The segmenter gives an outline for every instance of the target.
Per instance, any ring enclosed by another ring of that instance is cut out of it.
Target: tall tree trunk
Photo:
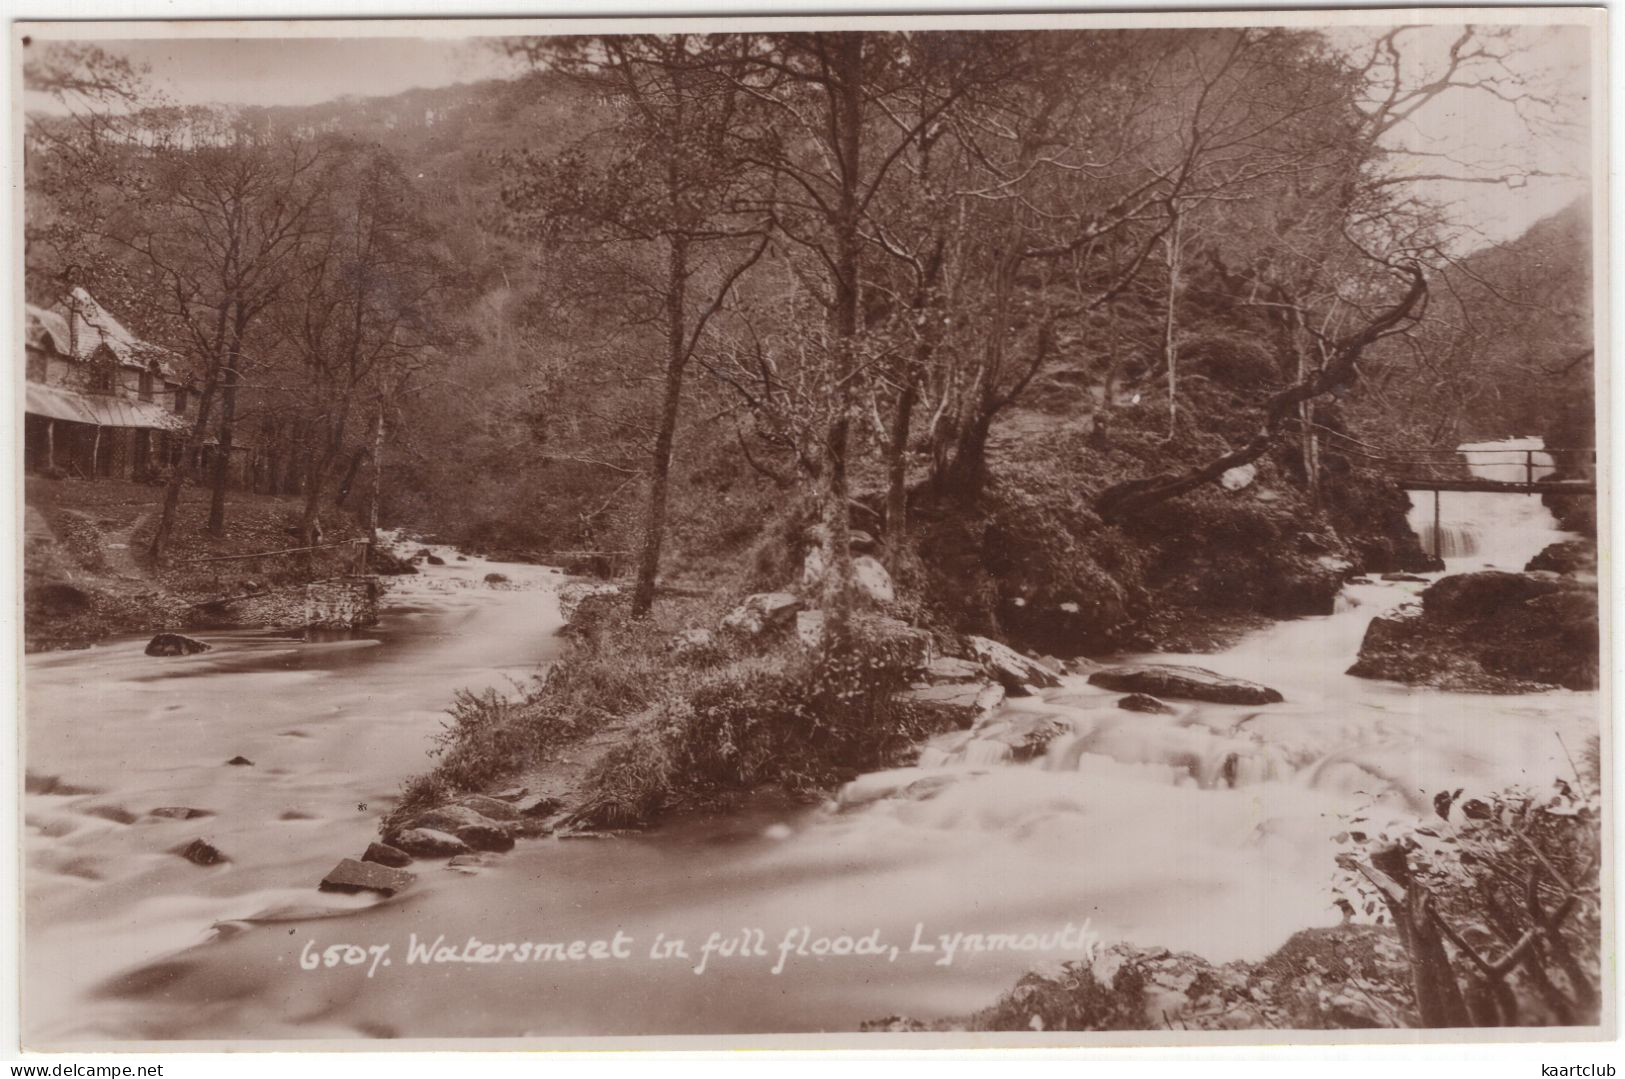
[[[939,289],[944,261],[945,237],[939,235],[934,249],[924,268],[913,302],[919,334],[896,406],[887,446],[888,487],[885,522],[888,557],[896,557],[906,546],[908,528],[907,507],[908,444],[911,434],[912,416],[941,332]]]
[[[355,450],[335,495],[335,505],[341,508],[345,505],[352,491],[355,482],[370,452],[370,447],[362,446]]]
[[[155,561],[161,561],[166,553],[175,526],[181,490],[191,478],[196,455],[203,442],[207,429],[218,380],[218,367],[212,366],[206,375],[199,394],[197,415],[166,486],[158,522],[148,551]]]
[[[373,479],[368,508],[367,520],[370,548],[376,549],[378,537],[385,426],[383,402],[381,400],[374,418],[372,437],[373,445],[372,459],[373,465]]]
[[[221,414],[208,528],[211,535],[220,536],[224,535],[226,502],[226,489],[230,473],[236,414],[236,402],[241,356],[242,336],[247,324],[239,312],[234,328],[230,351],[227,355],[223,377]]]
[[[956,440],[953,459],[948,477],[947,490],[952,497],[966,504],[976,501],[986,481],[986,448],[994,412],[980,405],[969,421],[962,427]]]
[[[945,489],[955,499],[968,506],[978,498],[986,479],[986,444],[994,417],[1005,402],[1000,396],[997,388],[1006,353],[1005,344],[1009,329],[1019,257],[1012,251],[1000,257],[994,271],[993,314],[976,394],[968,417],[961,420],[955,444],[954,455],[946,478]]]
[[[306,487],[299,528],[301,544],[309,547],[317,542],[316,532],[320,498],[326,476],[336,455],[332,450],[325,451],[319,460],[313,462]]]
[[[826,638],[838,647],[849,635],[854,573],[850,545],[850,499],[848,463],[859,318],[861,241],[859,233],[863,56],[866,35],[859,31],[835,35],[836,114],[833,118],[841,184],[838,200],[833,321],[832,412],[826,443],[827,466],[824,517],[827,574],[825,584]]]
[[[331,458],[331,451],[325,446],[312,445],[305,456],[304,483],[301,491],[303,501],[299,525],[299,542],[306,546],[314,544],[317,529],[316,512],[327,466]]]
[[[668,497],[670,468],[680,410],[686,355],[686,299],[688,241],[679,234],[670,238],[666,300],[667,332],[667,352],[662,406],[651,463],[652,468],[645,519],[644,536],[631,610],[633,618],[643,617],[651,610],[658,576]]]
[[[1182,244],[1181,238],[1183,218],[1175,204],[1172,208],[1173,224],[1170,234],[1165,238],[1164,247],[1168,276],[1163,345],[1168,401],[1168,439],[1173,439],[1177,432],[1177,358],[1177,300],[1181,274]]]
[[[1306,488],[1312,505],[1319,506],[1321,500],[1320,479],[1320,459],[1318,441],[1314,425],[1315,408],[1313,400],[1305,400],[1299,404],[1299,419],[1302,429],[1302,464],[1305,472]],[[1311,373],[1307,335],[1302,326],[1302,314],[1295,319],[1294,336],[1297,340],[1297,378],[1299,382],[1305,381]]]
[[[885,515],[886,549],[888,555],[895,556],[905,547],[908,532],[907,501],[908,445],[911,431],[912,415],[919,397],[919,375],[911,373],[900,394],[896,405],[887,446],[888,489]]]

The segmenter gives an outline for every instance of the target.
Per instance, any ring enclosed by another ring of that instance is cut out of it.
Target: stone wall
[[[305,613],[306,628],[351,629],[374,625],[378,620],[377,606],[380,589],[376,576],[350,576],[330,580],[314,582],[306,586]]]

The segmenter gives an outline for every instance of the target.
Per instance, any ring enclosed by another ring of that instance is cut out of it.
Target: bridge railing
[[[1366,470],[1391,476],[1424,480],[1468,479],[1476,476],[1479,470],[1494,469],[1500,482],[1532,484],[1556,471],[1568,475],[1583,469],[1594,475],[1596,450],[1590,447],[1569,448],[1521,447],[1411,447],[1399,448],[1378,446],[1319,424],[1310,424],[1312,428],[1326,439],[1328,446]]]

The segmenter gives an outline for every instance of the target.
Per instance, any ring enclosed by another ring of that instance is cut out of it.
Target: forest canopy
[[[311,106],[209,108],[168,103],[146,71],[96,46],[38,46],[27,65],[30,90],[54,106],[29,116],[27,289],[42,304],[82,286],[180,358],[202,401],[189,437],[229,445],[237,433],[274,448],[276,488],[305,495],[308,536],[325,502],[372,483],[380,518],[503,552],[596,551],[637,572],[636,606],[646,609],[674,543],[689,564],[745,547],[786,506],[830,535],[872,526],[901,552],[912,512],[975,506],[990,478],[1043,447],[1079,452],[1087,512],[1113,521],[1214,484],[1222,472],[1274,458],[1314,500],[1326,470],[1319,430],[1374,446],[1450,447],[1467,437],[1590,429],[1569,403],[1590,377],[1588,215],[1583,200],[1514,241],[1478,245],[1437,180],[1518,188],[1554,177],[1535,160],[1486,171],[1451,157],[1422,172],[1414,133],[1442,103],[1477,94],[1510,104],[1532,129],[1557,130],[1572,101],[1514,61],[1531,43],[1519,29],[1430,27],[1337,37],[1293,29],[845,32],[514,38],[491,44],[523,69],[521,77]],[[174,476],[153,552],[161,554],[179,486],[206,477]],[[846,545],[831,545],[832,588],[848,587]],[[221,478],[211,527],[228,511]]]

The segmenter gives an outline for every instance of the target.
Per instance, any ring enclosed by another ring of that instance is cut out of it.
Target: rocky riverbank
[[[1350,674],[1467,692],[1514,693],[1560,687],[1578,691],[1599,687],[1599,632],[1595,545],[1586,541],[1570,541],[1549,546],[1534,557],[1523,573],[1489,570],[1444,577],[1421,592],[1420,601],[1371,622]]]
[[[1406,954],[1396,932],[1386,927],[1346,925],[1337,928],[1303,930],[1293,935],[1280,949],[1262,961],[1215,964],[1189,953],[1124,944],[1110,945],[1088,960],[1066,961],[1030,972],[992,1006],[969,1016],[930,1022],[893,1015],[863,1023],[867,1032],[1001,1031],[1305,1030],[1386,1028],[1416,1026]]]
[[[815,802],[841,791],[842,804],[881,795],[848,784],[857,774],[914,764],[926,739],[945,732],[998,749],[1004,760],[1032,760],[1068,728],[1039,716],[1023,719],[994,715],[1007,698],[1031,697],[1058,686],[1063,673],[1088,675],[1091,684],[1124,692],[1118,707],[1131,712],[1174,712],[1162,699],[1266,705],[1283,697],[1270,687],[1184,664],[1109,665],[1031,656],[984,636],[927,631],[883,612],[893,593],[890,576],[877,561],[859,556],[858,581],[866,606],[854,614],[850,634],[858,656],[856,677],[827,696],[832,660],[825,634],[826,613],[793,592],[754,593],[702,626],[627,620],[624,595],[612,584],[580,581],[564,585],[558,596],[569,652],[524,699],[460,696],[435,769],[407,784],[402,802],[380,823],[380,840],[358,858],[400,871],[416,860],[446,861],[454,868],[485,863],[527,838],[594,836],[748,793]],[[396,892],[410,883],[396,874],[339,867],[346,886]],[[683,610],[689,620],[706,608],[701,605]]]

